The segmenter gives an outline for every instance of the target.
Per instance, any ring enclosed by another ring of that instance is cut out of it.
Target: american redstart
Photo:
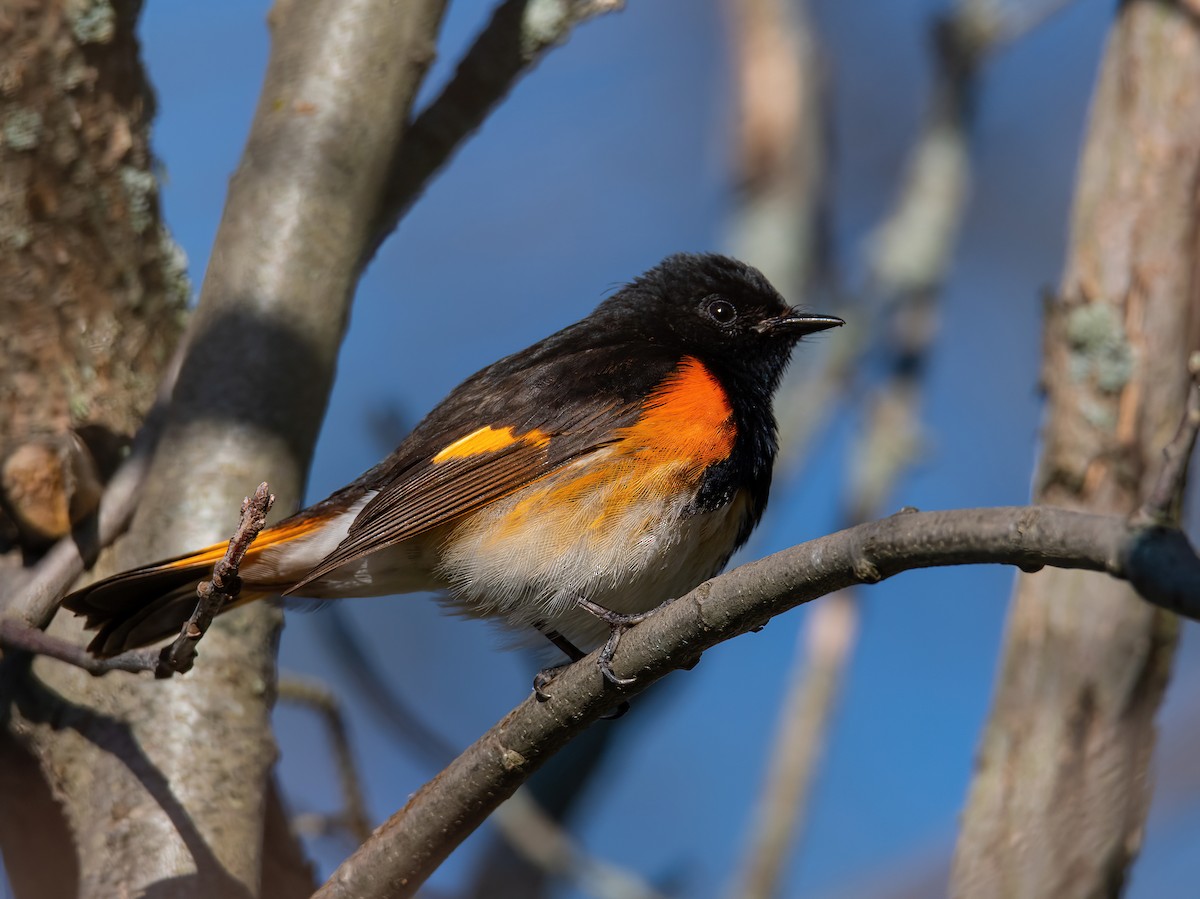
[[[808,314],[788,306],[759,270],[724,256],[677,254],[626,285],[579,322],[478,372],[452,391],[387,458],[349,485],[261,533],[241,565],[242,592],[226,609],[278,594],[324,599],[426,591],[441,592],[455,610],[542,632],[574,658],[610,639],[600,667],[616,681],[608,662],[618,633],[637,617],[717,574],[756,526],[766,505],[777,446],[772,400],[793,348],[801,337],[845,323],[834,316]],[[176,635],[196,604],[195,588],[226,551],[224,543],[98,581],[68,596],[63,604],[99,630],[88,649],[104,658]]]

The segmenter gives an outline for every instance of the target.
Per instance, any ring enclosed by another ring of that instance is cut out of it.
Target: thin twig
[[[548,50],[566,41],[574,27],[594,17],[622,8],[625,0],[507,0],[496,9],[492,17],[458,65],[454,75],[439,95],[411,121],[390,172],[363,257],[365,266],[431,180],[526,72],[536,65]]]
[[[235,598],[240,590],[239,567],[246,552],[265,524],[266,517],[275,499],[264,481],[257,489],[254,495],[243,500],[239,524],[223,559],[218,562],[210,579],[197,586],[199,600],[196,609],[173,643],[161,649],[136,649],[105,659],[96,659],[82,648],[47,634],[15,617],[0,619],[0,647],[54,658],[99,676],[114,671],[140,672],[153,671],[158,679],[190,671],[196,656],[196,647],[221,607]]]
[[[193,613],[174,642],[163,649],[155,673],[156,677],[166,678],[175,673],[186,673],[193,666],[197,651],[196,647],[207,631],[213,619],[225,604],[233,601],[240,591],[241,583],[238,572],[243,557],[266,523],[266,518],[275,500],[267,483],[262,482],[251,497],[244,498],[241,509],[239,525],[227,548],[226,555],[215,565],[212,577],[197,586],[199,600]]]
[[[823,537],[730,571],[667,605],[625,635],[613,663],[618,674],[638,677],[631,687],[616,688],[598,673],[595,653],[557,675],[548,701],[525,700],[412,798],[406,807],[379,828],[315,895],[318,899],[410,897],[444,858],[556,750],[623,699],[640,692],[671,671],[693,666],[703,651],[726,639],[755,629],[781,612],[853,584],[874,583],[905,570],[949,565],[996,563],[1036,569],[1047,565],[1105,572],[1128,581],[1149,601],[1200,621],[1200,560],[1182,532],[1171,528],[1139,527],[1120,516],[1093,515],[1050,507],[1012,507],[924,513],[913,511]]]
[[[53,658],[98,676],[113,671],[140,672],[155,671],[159,665],[160,650],[156,648],[132,650],[109,658],[101,659],[94,657],[84,648],[74,643],[50,635],[39,628],[29,626],[14,618],[0,619],[0,648]]]
[[[320,715],[331,740],[342,797],[342,810],[334,816],[319,816],[326,824],[325,833],[332,827],[346,830],[357,844],[367,840],[372,830],[366,807],[361,781],[351,748],[344,714],[337,698],[327,686],[308,679],[293,676],[281,677],[278,683],[278,700],[307,707]]]

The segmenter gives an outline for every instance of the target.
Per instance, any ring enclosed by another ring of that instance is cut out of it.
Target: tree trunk
[[[148,133],[155,103],[138,56],[134,28],[140,4],[131,0],[87,8],[57,0],[7,0],[0,9],[0,245],[0,457],[3,461],[4,554],[0,558],[0,577],[8,588],[20,581],[24,563],[94,509],[101,482],[144,415],[180,333],[188,289],[182,255],[162,226]],[[77,753],[84,710],[70,710],[42,685],[29,681],[23,661],[6,657],[0,671],[1,721],[10,726],[0,731],[0,845],[16,895],[51,899],[76,895],[81,884],[71,823],[61,803],[69,784],[89,775],[87,759]],[[26,714],[45,722],[36,734]]]
[[[7,0],[0,9],[0,281],[0,456],[4,461],[4,505],[9,521],[9,539],[34,551],[64,534],[94,506],[95,495],[78,489],[87,472],[59,469],[64,457],[88,466],[86,450],[64,435],[76,428],[99,450],[99,474],[111,467],[111,450],[134,433],[150,404],[165,364],[179,337],[188,290],[182,255],[161,225],[148,136],[155,101],[139,60],[134,32],[138,3],[118,3],[112,16],[80,19],[63,0]]]
[[[397,5],[387,0],[332,0],[298,3],[284,1],[270,13],[275,36],[266,81],[245,154],[234,179],[157,454],[131,530],[97,568],[108,571],[227,538],[236,522],[239,500],[265,478],[270,481],[282,513],[297,505],[331,382],[347,312],[382,189],[422,76],[431,59],[444,2],[432,0]],[[17,795],[0,793],[0,832],[14,884],[29,897],[142,895],[207,897],[302,896],[312,892],[311,878],[286,827],[269,774],[277,753],[270,731],[279,612],[260,604],[220,620],[205,638],[195,671],[167,682],[117,675],[96,679],[52,660],[39,659],[30,678],[15,656],[6,657],[0,669],[0,690],[11,698],[10,727],[22,740],[12,756],[26,773],[41,770],[26,792],[49,803],[47,828],[71,836],[54,848],[73,863],[21,856],[21,833],[30,812]],[[60,616],[53,626],[57,634],[82,640],[77,623]],[[124,7],[113,26],[131,35],[134,9]],[[51,15],[31,1],[28,16]],[[65,350],[61,358],[72,372],[76,357]],[[80,19],[64,25],[78,40]],[[103,20],[104,3],[87,8]],[[63,314],[59,331],[78,320]],[[146,399],[158,378],[147,377]],[[113,360],[128,367],[128,351]],[[55,868],[39,877],[34,865]],[[125,66],[134,59],[131,36]]]
[[[1189,381],[1187,359],[1197,346],[1196,284],[1200,170],[1200,34],[1194,14],[1180,4],[1144,1],[1123,4],[1102,65],[1078,181],[1069,252],[1059,293],[1047,306],[1044,373],[1047,413],[1036,490],[1038,502],[1084,510],[1126,514],[1136,511],[1161,466],[1161,453],[1180,422]],[[1139,600],[1127,585],[1099,574],[1050,570],[1019,576],[997,693],[968,802],[952,875],[953,895],[967,897],[1094,897],[1118,895],[1139,847],[1151,791],[1148,769],[1155,740],[1154,718],[1167,683],[1177,636],[1175,618]]]

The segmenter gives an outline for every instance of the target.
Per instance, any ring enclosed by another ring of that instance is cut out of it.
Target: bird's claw
[[[547,688],[553,681],[559,672],[569,666],[572,662],[566,664],[544,668],[537,672],[533,680],[533,690],[536,699],[540,702],[545,702],[551,698],[550,694],[547,692]]]
[[[616,674],[611,665],[614,654],[622,636],[629,627],[622,625],[613,625],[608,638],[598,657],[597,665],[604,678],[616,686],[621,687],[630,685],[636,682],[637,678],[633,676],[627,677],[622,677]]]
[[[629,614],[619,613],[581,597],[576,600],[578,606],[609,626],[610,633],[597,658],[597,666],[604,679],[618,687],[626,687],[637,682],[637,676],[621,677],[613,670],[612,661],[623,634],[632,627],[646,619],[650,612]],[[537,700],[543,703],[551,698],[547,689],[558,674],[571,663],[541,669],[533,678],[533,691]],[[556,633],[547,633],[556,646],[573,656],[572,662],[577,661],[581,653]],[[627,703],[622,702],[613,715],[605,717],[620,717],[628,708]]]
[[[610,634],[598,656],[597,665],[604,678],[615,686],[622,687],[628,686],[636,682],[636,676],[622,677],[616,674],[611,664],[622,635],[632,627],[649,617],[649,612],[629,614],[619,613],[581,597],[577,601],[577,605],[610,627]]]

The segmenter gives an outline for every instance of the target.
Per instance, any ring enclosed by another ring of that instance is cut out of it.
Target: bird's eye
[[[733,304],[724,299],[714,299],[707,304],[706,312],[709,317],[720,324],[728,324],[734,321],[737,316],[737,311]]]

